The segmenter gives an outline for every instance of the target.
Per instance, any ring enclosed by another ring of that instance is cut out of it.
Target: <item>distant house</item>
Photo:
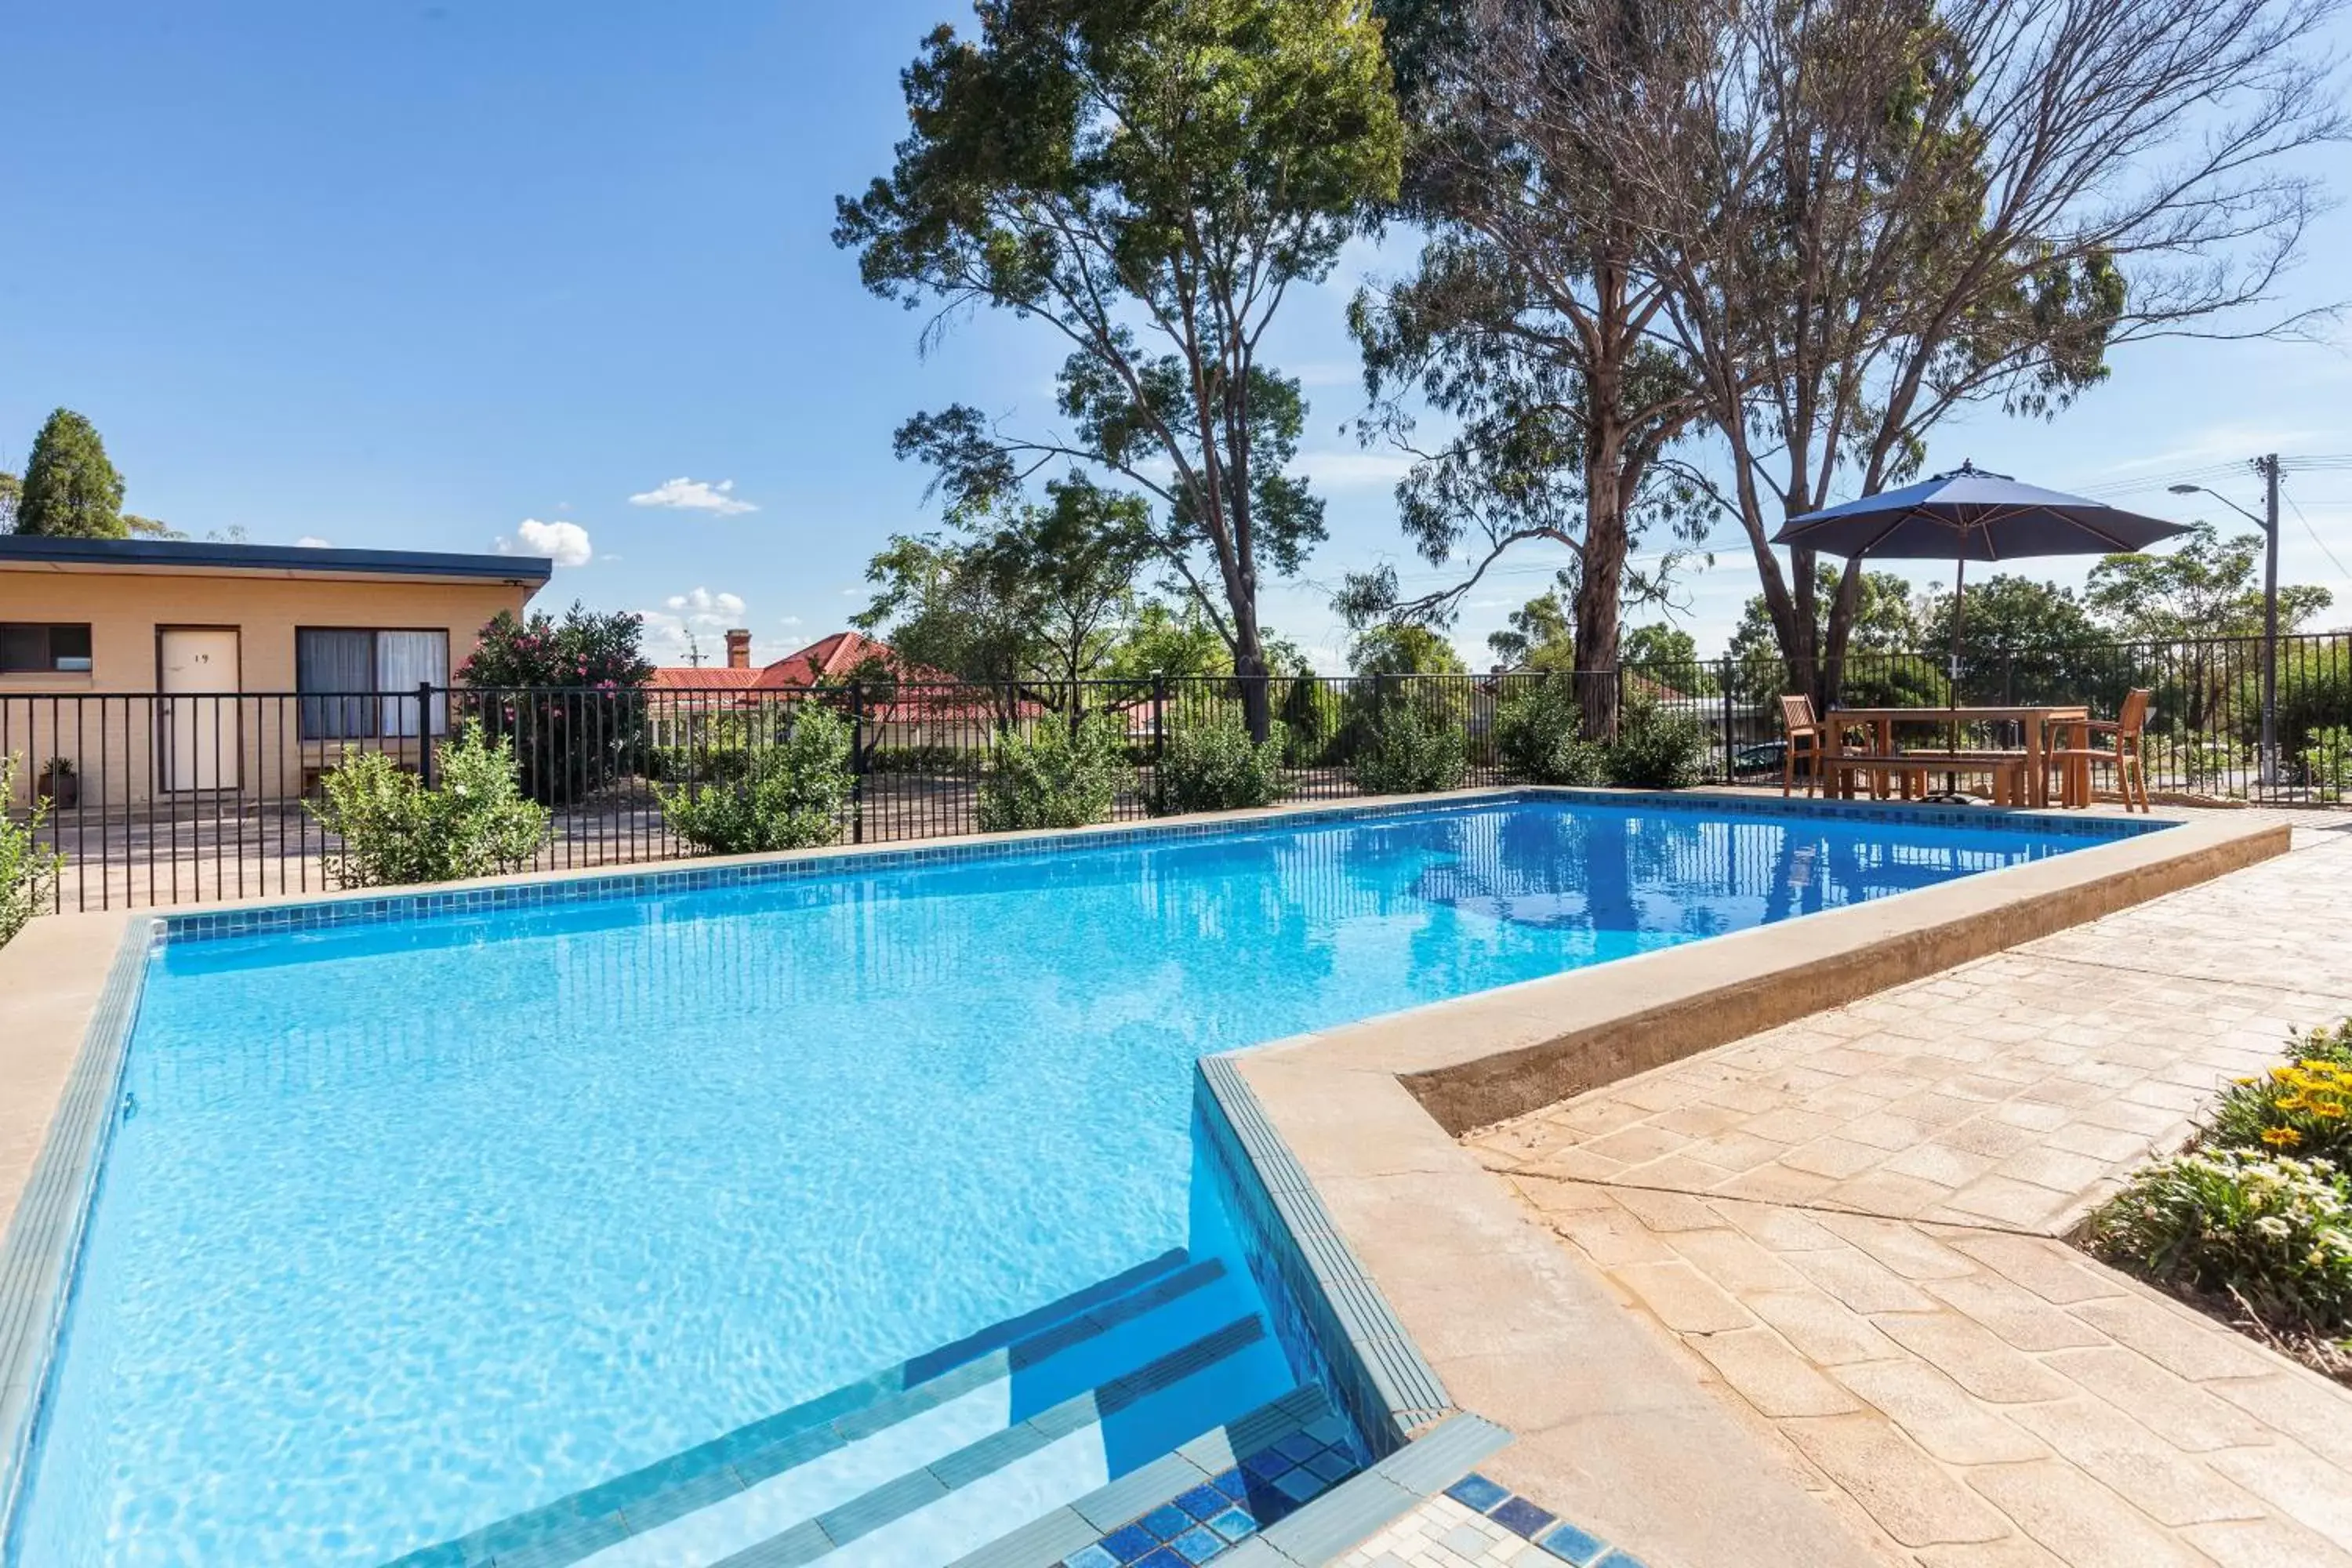
[[[845,693],[857,682],[861,715],[892,744],[940,743],[970,737],[972,729],[995,723],[1001,705],[977,695],[975,688],[935,668],[907,660],[887,644],[855,630],[839,631],[764,666],[752,665],[750,631],[735,628],[725,632],[725,665],[659,667],[647,685],[656,694],[652,716],[658,735],[674,744],[694,720],[701,716],[773,709],[825,690]],[[1015,710],[1029,713],[1035,705],[1023,700]]]
[[[353,747],[389,751],[414,762],[421,737],[446,729],[446,702],[375,696],[446,686],[498,611],[520,611],[550,576],[551,563],[530,557],[159,541],[0,535],[0,750],[17,753],[34,773],[58,757],[72,764],[84,802],[141,806],[163,796],[288,797]]]

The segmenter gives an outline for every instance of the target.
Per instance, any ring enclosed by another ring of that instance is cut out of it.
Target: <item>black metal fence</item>
[[[729,786],[807,703],[824,703],[850,721],[855,797],[844,837],[875,844],[975,832],[982,780],[1007,735],[1089,717],[1121,735],[1133,774],[1112,816],[1139,819],[1163,804],[1159,766],[1171,735],[1218,721],[1242,721],[1254,703],[1234,679],[1205,678],[1041,684],[860,684],[808,690],[423,688],[377,692],[95,694],[0,689],[0,752],[20,761],[11,811],[19,818],[45,799],[38,839],[64,858],[52,907],[95,910],[324,891],[338,843],[312,812],[323,778],[361,753],[380,752],[431,782],[436,739],[472,721],[513,743],[526,790],[551,808],[554,824],[534,868],[597,868],[672,858],[694,852],[665,822],[657,791]],[[2271,802],[2336,803],[2352,788],[2352,635],[2281,638],[2276,669],[2276,757],[2260,756],[2262,641],[2233,639],[2006,651],[1964,658],[1955,682],[1941,654],[1870,651],[1849,659],[1841,700],[1852,706],[2084,702],[2110,714],[2136,687],[2155,693],[2147,751],[2155,790]],[[1401,703],[1463,736],[1467,784],[1513,782],[1498,741],[1498,717],[1559,675],[1518,672],[1476,676],[1275,678],[1261,695],[1264,711],[1281,727],[1283,784],[1290,799],[1334,799],[1358,794],[1356,769],[1379,714]],[[1717,783],[1778,781],[1780,766],[1778,663],[1722,659],[1633,666],[1589,678],[1615,682],[1622,704],[1648,703],[1685,718],[1705,735],[1706,774]]]

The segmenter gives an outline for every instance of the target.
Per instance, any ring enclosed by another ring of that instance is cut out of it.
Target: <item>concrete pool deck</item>
[[[2285,827],[2233,812],[1909,894],[1261,1047],[1234,1059],[1327,1201],[1339,1227],[1461,1405],[1510,1426],[1520,1440],[1486,1468],[1643,1553],[1654,1568],[1858,1563],[1883,1560],[1843,1494],[1768,1442],[1685,1364],[1688,1355],[1621,1304],[1610,1282],[1574,1255],[1452,1136],[1717,1046],[2253,865],[2285,849]],[[101,915],[38,921],[0,956],[0,1203],[14,1210],[129,920]],[[1230,815],[1200,826],[1265,822],[1330,809],[1315,805]],[[1083,839],[1136,831],[1123,825],[1055,838]]]
[[[2274,1060],[2288,1033],[2352,1013],[2352,955],[2339,937],[2352,876],[2352,833],[2303,831],[2296,853],[1696,1054],[1468,1134],[1461,1145],[1486,1171],[1465,1179],[1394,1100],[1357,1089],[1383,1134],[1338,1150],[1273,1054],[1245,1059],[1244,1070],[1457,1402],[1520,1434],[1482,1470],[1660,1564],[1876,1562],[1942,1568],[2352,1565],[2352,1392],[2084,1258],[2059,1237],[2145,1157],[2187,1138],[2196,1110],[2227,1078]],[[1455,1504],[1429,1504],[1346,1560],[1363,1568],[1552,1561]],[[1325,1065],[1315,1090],[1327,1099],[1353,1079]],[[1676,1425],[1704,1430],[1709,1448],[1675,1447]]]

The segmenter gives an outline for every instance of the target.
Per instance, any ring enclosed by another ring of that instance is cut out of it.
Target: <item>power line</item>
[[[2282,496],[2303,525],[2314,542],[2335,567],[2340,577],[2352,579],[2352,574],[2335,555],[2302,510],[2292,496],[2282,490]]]

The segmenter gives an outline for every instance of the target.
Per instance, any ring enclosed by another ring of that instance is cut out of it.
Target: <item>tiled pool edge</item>
[[[104,984],[35,1165],[0,1242],[0,1559],[12,1550],[33,1440],[75,1278],[80,1245],[121,1096],[121,1082],[143,983],[144,966],[163,923],[159,917],[141,916],[128,921],[106,973]]]
[[[455,885],[384,893],[364,891],[295,900],[276,899],[160,913],[166,942],[195,942],[281,931],[408,921],[498,910],[605,900],[662,897],[698,890],[1035,855],[1049,855],[1321,824],[1467,810],[1527,799],[1570,798],[1677,813],[1768,817],[1809,816],[2013,830],[2061,837],[2121,841],[2173,825],[2168,819],[2077,813],[2059,814],[1682,791],[1642,791],[1504,786],[1418,796],[1385,797],[1343,803],[1290,803],[1260,809],[1057,830],[967,837],[893,847],[856,845],[675,863],[646,869],[538,872]]]
[[[1260,1275],[1261,1294],[1280,1319],[1291,1306],[1305,1314],[1307,1346],[1321,1362],[1297,1370],[1328,1375],[1333,1393],[1378,1461],[1454,1412],[1443,1384],[1344,1241],[1306,1173],[1276,1132],[1230,1056],[1210,1056],[1195,1062],[1197,1121],[1210,1156],[1224,1175],[1250,1267]],[[1285,1351],[1298,1354],[1286,1331]]]

